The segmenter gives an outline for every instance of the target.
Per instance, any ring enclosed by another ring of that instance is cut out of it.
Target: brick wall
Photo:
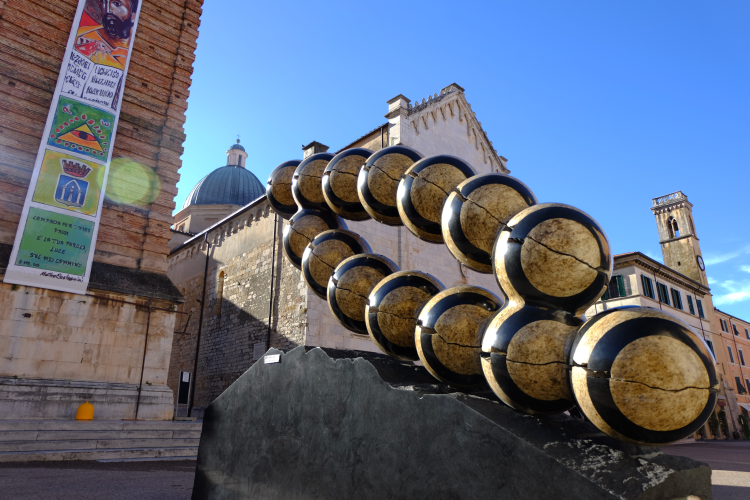
[[[127,157],[142,165],[145,173],[158,179],[159,188],[145,198],[124,203],[105,199],[94,260],[135,269],[165,273],[174,204],[185,135],[183,127],[203,0],[150,0],[140,4],[142,9],[123,97],[122,110],[112,158]],[[37,0],[0,0],[0,194],[0,243],[12,244],[19,220],[78,0],[59,0],[52,2]],[[127,191],[132,175],[118,175],[113,169],[106,189],[111,192],[115,182],[121,191]]]

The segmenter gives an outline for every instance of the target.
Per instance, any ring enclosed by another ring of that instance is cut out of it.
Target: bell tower
[[[653,199],[653,205],[651,209],[655,214],[661,248],[665,265],[701,284],[708,286],[707,276],[692,216],[692,205],[685,194],[680,191]]]

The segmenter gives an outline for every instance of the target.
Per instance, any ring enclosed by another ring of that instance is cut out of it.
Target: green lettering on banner
[[[94,222],[31,207],[17,256],[15,265],[81,276],[85,273],[94,226]]]

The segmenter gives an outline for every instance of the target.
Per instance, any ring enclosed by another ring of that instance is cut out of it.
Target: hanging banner
[[[107,179],[118,122],[123,91],[139,16],[139,0],[80,0],[75,16],[30,183],[4,282],[84,294],[88,285]]]

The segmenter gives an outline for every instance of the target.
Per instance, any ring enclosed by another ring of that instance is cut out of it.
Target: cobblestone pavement
[[[685,456],[708,464],[713,471],[712,478],[714,500],[750,500],[750,441],[745,440],[741,441],[709,440],[686,444],[679,444],[662,447],[662,451],[668,454]]]
[[[0,463],[0,498],[18,500],[67,500],[80,498],[102,500],[189,500],[191,496],[196,462],[184,460],[171,461],[111,462],[103,463],[92,461],[10,463]]]

